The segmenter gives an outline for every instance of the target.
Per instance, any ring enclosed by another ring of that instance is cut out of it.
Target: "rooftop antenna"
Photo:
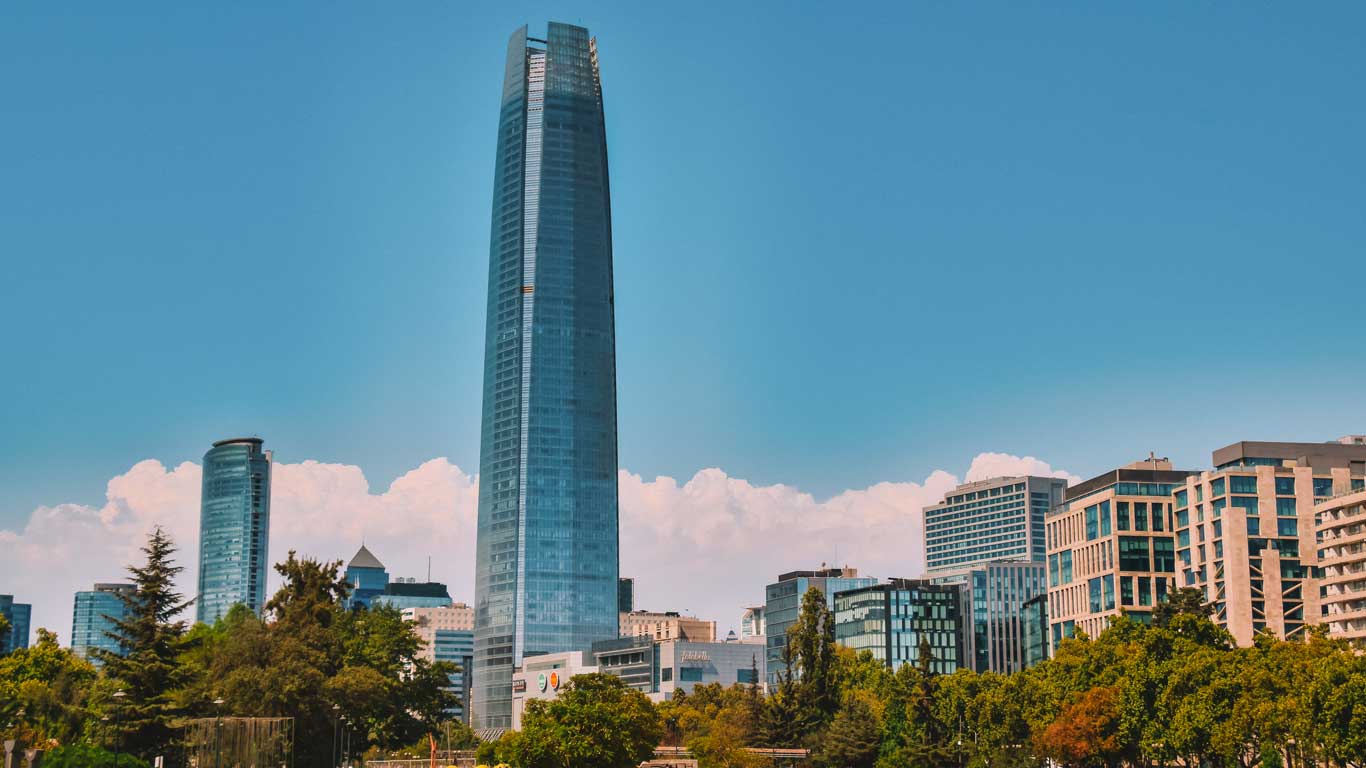
[[[431,581],[431,556],[429,555],[427,559],[427,582],[430,583]]]

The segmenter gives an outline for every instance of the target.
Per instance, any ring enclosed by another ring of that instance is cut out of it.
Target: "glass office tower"
[[[201,502],[200,543],[196,619],[212,624],[239,602],[259,614],[265,600],[268,552],[271,452],[262,450],[263,440],[255,437],[217,441],[204,457]]]
[[[0,636],[0,655],[4,655],[18,649],[29,647],[29,642],[32,604],[14,602],[13,595],[0,595],[0,616],[4,616],[10,626],[10,631],[6,634]]]
[[[121,654],[123,650],[118,642],[106,634],[116,629],[116,622],[127,616],[127,607],[120,594],[131,598],[137,592],[134,584],[110,583],[96,583],[92,590],[75,592],[73,608],[73,626],[71,640],[71,650],[98,667],[104,662],[92,652],[95,648]]]
[[[550,22],[545,39],[529,37],[525,27],[513,33],[508,46],[495,167],[486,334],[476,562],[476,618],[472,707],[475,728],[511,727],[512,673],[525,657],[546,652],[587,650],[593,641],[617,637],[618,561],[617,451],[612,255],[606,139],[596,45],[585,28]]]

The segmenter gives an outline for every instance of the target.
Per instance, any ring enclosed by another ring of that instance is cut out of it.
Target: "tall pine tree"
[[[175,591],[174,579],[184,568],[175,565],[172,556],[176,550],[170,538],[157,526],[142,549],[147,558],[144,566],[128,568],[136,589],[130,594],[117,593],[125,608],[125,616],[115,621],[113,630],[105,633],[125,651],[123,655],[102,649],[92,650],[104,664],[105,673],[125,695],[110,699],[110,721],[124,750],[147,760],[166,753],[174,738],[170,720],[176,713],[170,694],[184,683],[184,672],[178,660],[187,626],[183,620],[174,620],[191,602]]]

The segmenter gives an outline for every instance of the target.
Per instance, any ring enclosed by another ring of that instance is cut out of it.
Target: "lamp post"
[[[102,735],[104,739],[108,739],[109,723],[110,719],[108,715],[101,716],[101,722],[103,723],[102,730]],[[107,741],[102,743],[107,744]]]
[[[114,700],[115,726],[115,737],[114,768],[118,768],[119,756],[121,745],[121,706],[126,694],[123,690],[119,690],[112,695]]]
[[[215,747],[216,755],[216,768],[221,768],[221,729],[222,725],[221,712],[221,707],[224,701],[221,697],[216,699],[212,702],[216,707]]]
[[[332,718],[334,721],[334,732],[331,744],[332,752],[331,768],[337,768],[337,753],[339,733],[338,732],[340,708],[338,704],[334,704],[331,708],[332,712]]]

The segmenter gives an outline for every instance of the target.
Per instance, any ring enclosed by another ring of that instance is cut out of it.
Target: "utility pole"
[[[213,701],[216,707],[215,747],[216,755],[216,768],[221,768],[221,731],[222,725],[221,710],[221,706],[225,701],[220,697]]]

